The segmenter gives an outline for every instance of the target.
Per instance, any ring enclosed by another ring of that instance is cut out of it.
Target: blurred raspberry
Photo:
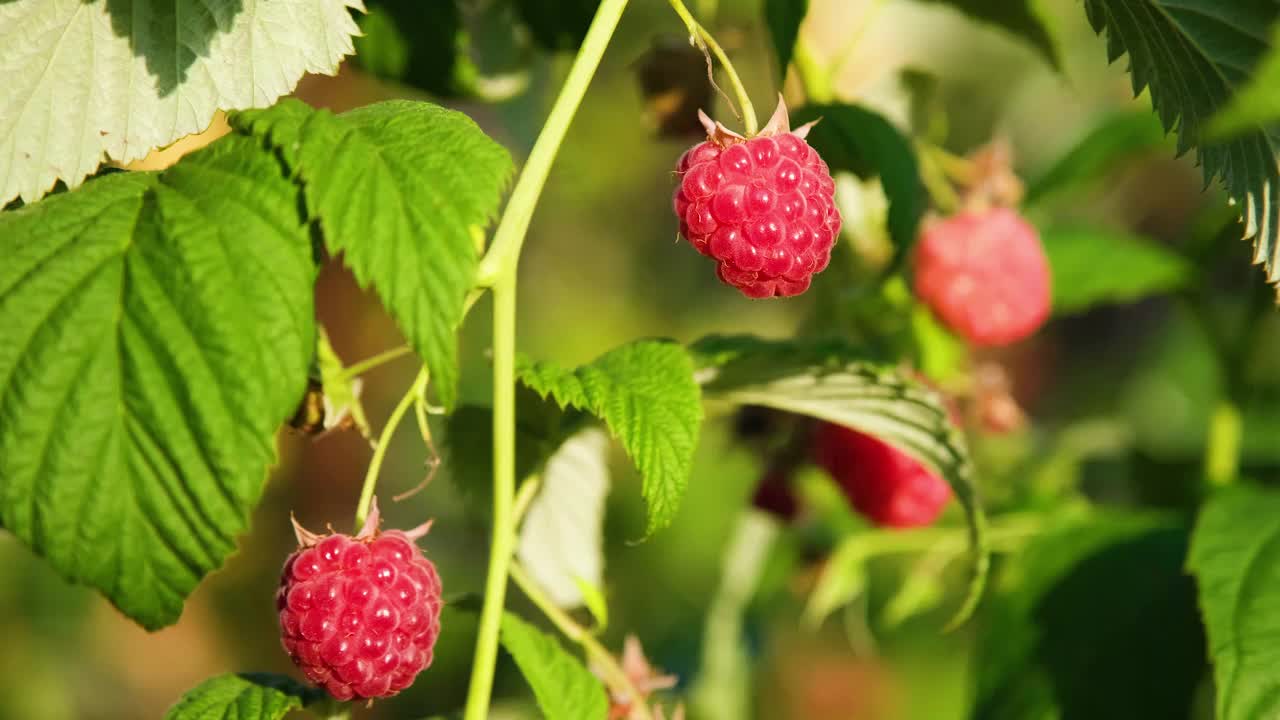
[[[774,468],[768,471],[757,486],[752,502],[755,508],[769,513],[784,521],[792,521],[799,513],[799,504],[791,486],[787,471]]]
[[[854,508],[878,525],[899,528],[907,528],[929,525],[937,519],[951,496],[951,489],[943,479],[911,457],[876,438],[836,424],[824,423],[817,430],[814,448],[815,462],[829,472],[842,489]]]
[[[966,210],[948,218],[926,222],[915,250],[915,292],[949,328],[976,346],[997,346],[1010,344],[1030,336],[1048,319],[1051,308],[1051,278],[1049,265],[1037,231],[1014,211],[1006,207],[982,210]]]
[[[413,542],[428,531],[430,523],[410,531],[378,531],[379,516],[375,501],[364,528],[355,537],[337,533],[319,536],[294,523],[300,547],[285,563],[277,599],[283,647],[307,677],[339,700],[389,697],[410,686],[418,674],[432,663],[434,645],[440,629],[441,583],[434,566]]]
[[[798,295],[808,289],[812,276],[826,268],[842,223],[834,199],[835,185],[827,165],[805,141],[810,125],[791,131],[785,105],[780,101],[774,116],[761,132],[750,139],[733,132],[700,113],[709,140],[691,148],[679,161],[680,186],[674,194],[674,210],[680,221],[680,232],[698,251],[716,260],[718,277],[751,298]]]

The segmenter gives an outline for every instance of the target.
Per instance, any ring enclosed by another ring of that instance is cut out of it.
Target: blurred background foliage
[[[1212,693],[1189,580],[1181,576],[1189,511],[1200,498],[1205,441],[1224,393],[1242,399],[1242,474],[1266,482],[1280,472],[1280,317],[1266,311],[1271,301],[1224,199],[1164,137],[1142,98],[1134,102],[1123,64],[1112,65],[1076,1],[1038,2],[1061,59],[1056,71],[1037,48],[941,4],[911,0],[814,0],[801,37],[820,60],[849,53],[832,85],[840,97],[878,110],[904,128],[913,114],[902,71],[935,85],[932,136],[956,154],[1005,137],[1031,190],[1027,213],[1051,238],[1077,227],[1179,252],[1189,268],[1169,268],[1161,295],[1077,308],[1057,318],[1031,341],[982,357],[1004,365],[1032,424],[1011,434],[971,438],[992,515],[1038,513],[1028,529],[1010,542],[1027,552],[1001,558],[994,590],[973,622],[951,635],[940,631],[963,581],[962,563],[922,564],[918,553],[890,554],[866,564],[865,590],[824,622],[805,622],[806,604],[824,558],[843,537],[863,529],[816,470],[800,477],[807,518],[770,544],[757,588],[736,604],[718,596],[724,564],[763,469],[756,455],[736,440],[733,417],[711,416],[680,516],[670,529],[639,545],[645,521],[633,471],[619,456],[605,525],[610,647],[638,634],[654,664],[678,676],[693,718],[740,720],[736,707],[761,720],[942,720],[973,717],[1042,717],[1044,695],[1089,697],[1062,717],[1211,717]],[[711,332],[788,336],[805,329],[856,336],[856,315],[827,308],[864,303],[865,278],[846,256],[797,301],[752,302],[716,281],[710,267],[677,239],[670,203],[675,161],[697,135],[661,138],[656,130],[686,131],[689,102],[734,126],[730,110],[704,90],[702,57],[683,51],[683,28],[663,1],[631,6],[560,154],[532,225],[521,269],[519,347],[534,356],[576,365],[637,336],[662,336],[688,342]],[[281,460],[238,555],[200,586],[176,626],[148,635],[87,589],[68,586],[10,537],[0,537],[0,717],[21,720],[156,718],[185,691],[209,675],[240,670],[293,671],[279,644],[272,601],[281,561],[294,546],[289,512],[310,528],[347,522],[371,450],[354,431],[312,439],[286,429],[279,437]],[[528,151],[564,74],[588,2],[418,2],[373,2],[360,55],[335,77],[307,77],[295,94],[311,104],[341,110],[392,97],[434,98],[466,111],[518,158]],[[425,491],[383,508],[392,527],[437,519],[426,545],[453,599],[480,590],[488,535],[483,516],[468,509],[447,460]],[[454,712],[463,700],[474,638],[474,617],[449,607],[433,667],[403,696],[355,711],[358,718],[421,718]],[[402,342],[377,300],[332,262],[317,285],[318,312],[340,356],[352,363]],[[770,108],[779,84],[777,65],[758,0],[723,0],[706,23],[729,50],[759,107]],[[488,394],[487,313],[482,307],[464,327],[463,401],[484,402]],[[366,376],[364,405],[377,428],[413,376],[412,362],[397,362]],[[383,495],[410,489],[425,476],[425,453],[405,427],[384,468]],[[521,678],[505,658],[498,669],[496,718],[536,718]],[[1081,636],[1031,639],[1020,627],[1056,614],[1086,613],[1098,621]],[[641,91],[656,75],[677,77],[689,95],[671,114],[656,114]],[[1072,525],[1079,497],[1129,512],[1101,531]],[[742,613],[744,643],[709,648],[714,612]],[[1107,127],[1093,158],[1058,167],[1063,154],[1098,127]],[[216,126],[138,164],[157,167],[222,131]],[[1098,255],[1054,262],[1075,269],[1059,292],[1089,280]],[[1101,547],[1060,584],[1041,577]],[[1133,617],[1159,618],[1167,633],[1139,629]],[[803,96],[794,76],[781,86],[790,98]],[[963,527],[958,507],[944,518],[944,527]],[[848,221],[853,247],[869,237]],[[1015,684],[999,681],[1001,669],[1022,674]],[[515,609],[537,617],[516,591]],[[437,20],[415,22],[420,12],[439,12]]]

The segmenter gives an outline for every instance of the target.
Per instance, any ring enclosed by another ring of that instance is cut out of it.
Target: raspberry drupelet
[[[813,123],[791,130],[786,106],[780,98],[776,113],[760,133],[747,139],[699,112],[709,138],[684,153],[677,168],[681,182],[674,195],[674,210],[680,221],[680,232],[699,252],[716,260],[718,278],[752,298],[796,296],[808,289],[812,276],[826,268],[842,222],[834,200],[834,183],[828,166],[805,139]]]
[[[355,537],[335,532],[323,537],[294,524],[300,547],[285,563],[277,599],[283,647],[306,676],[338,700],[383,698],[394,695],[411,685],[418,674],[432,663],[434,645],[440,629],[441,582],[434,566],[413,542],[428,531],[430,522],[411,531],[378,531],[379,515],[375,501],[363,528]]]

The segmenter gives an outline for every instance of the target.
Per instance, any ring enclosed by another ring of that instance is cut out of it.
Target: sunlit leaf
[[[305,73],[334,74],[342,57],[353,52],[352,35],[358,31],[350,9],[363,9],[360,0],[170,0],[163,2],[8,0],[0,3],[0,175],[0,207],[17,196],[30,203],[49,191],[58,179],[75,188],[108,157],[123,164],[143,157],[151,150],[208,127],[216,111],[268,106],[291,91]]]

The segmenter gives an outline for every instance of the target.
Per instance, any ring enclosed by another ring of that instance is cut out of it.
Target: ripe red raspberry
[[[434,566],[413,542],[428,531],[430,523],[410,531],[378,531],[379,517],[375,501],[364,527],[355,537],[335,532],[321,537],[294,523],[300,547],[285,563],[277,599],[283,647],[308,678],[339,700],[389,697],[410,686],[419,672],[431,665],[442,603],[440,581]]]
[[[809,287],[812,276],[826,268],[842,223],[834,201],[834,183],[827,165],[804,140],[812,124],[791,131],[786,108],[782,101],[765,129],[748,139],[699,112],[709,139],[687,151],[679,161],[680,184],[674,195],[674,210],[680,221],[680,232],[700,252],[716,260],[719,279],[753,298],[799,295]]]
[[[977,346],[1000,346],[1022,340],[1035,332],[1049,317],[1051,306],[1051,278],[1049,265],[1037,231],[1013,210],[1001,207],[982,210],[966,210],[945,219],[928,221],[923,228],[915,252],[915,292],[948,327]]]
[[[854,508],[879,525],[898,528],[918,527],[933,524],[952,495],[949,485],[935,473],[901,451],[876,438],[836,424],[824,423],[817,430],[814,449],[816,463],[828,471],[840,486]]]

